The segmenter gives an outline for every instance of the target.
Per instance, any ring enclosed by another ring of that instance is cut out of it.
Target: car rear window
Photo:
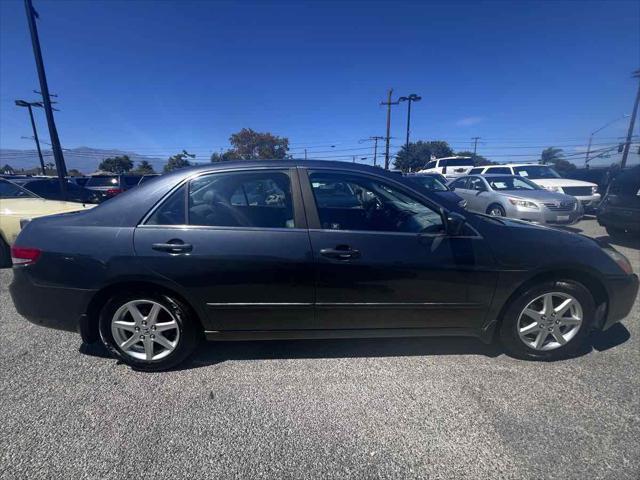
[[[119,185],[118,176],[95,176],[97,177],[92,177],[87,181],[86,186],[93,187],[111,187]]]
[[[451,167],[462,166],[469,166],[473,167],[474,165],[473,160],[470,158],[460,158],[458,159],[447,159],[446,161],[446,165]]]
[[[485,167],[477,167],[470,170],[469,174],[481,174],[484,168]]]
[[[508,174],[510,175],[512,173],[509,167],[489,167],[485,173],[488,174]]]

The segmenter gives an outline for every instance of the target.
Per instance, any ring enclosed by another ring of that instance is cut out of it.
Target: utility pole
[[[304,152],[304,158],[306,162],[307,159],[307,150],[305,147]]]
[[[51,102],[37,29],[36,20],[37,14],[32,4],[32,0],[24,0],[27,18],[36,65],[43,99],[43,104],[46,116],[57,172],[63,198],[66,198],[67,191],[65,178],[67,174],[64,158],[57,131],[55,124]]]
[[[358,143],[362,144],[361,143],[369,141],[374,141],[373,166],[377,166],[377,149],[378,141],[386,138],[382,136],[371,136],[367,138],[359,140]]]
[[[385,169],[388,170],[389,168],[389,157],[390,139],[391,111],[391,106],[399,104],[400,101],[392,102],[392,97],[393,89],[389,89],[388,94],[388,98],[387,102],[381,102],[380,105],[387,105],[387,115],[386,134],[385,157]]]
[[[478,136],[470,138],[474,141],[474,145],[473,156],[472,161],[475,162],[476,154],[477,150],[477,146],[478,140],[482,137],[476,137]]]
[[[38,154],[42,172],[42,176],[46,175],[44,162],[43,157],[41,150],[35,122],[32,109],[33,106],[42,107],[42,103],[38,102],[29,102],[22,100],[15,100],[15,104],[20,107],[24,107],[28,108],[31,123],[33,134],[33,138],[36,144]]]
[[[635,124],[635,120],[638,113],[638,108],[640,101],[640,82],[639,80],[638,90],[635,101],[632,113],[630,120],[629,128],[627,133],[626,142],[624,146],[623,154],[620,166],[622,170],[625,168],[631,144],[632,137]],[[633,72],[633,77],[640,79],[640,69]]]

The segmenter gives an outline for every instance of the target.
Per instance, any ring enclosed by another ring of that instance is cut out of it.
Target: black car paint
[[[600,326],[606,328],[629,313],[639,284],[636,275],[626,275],[593,239],[558,230],[469,213],[451,203],[445,209],[466,216],[467,224],[461,235],[334,231],[321,229],[307,174],[307,168],[355,172],[380,178],[417,196],[435,208],[441,208],[438,197],[400,177],[377,169],[337,162],[260,161],[223,164],[179,170],[132,189],[92,210],[35,219],[20,234],[15,245],[42,249],[42,257],[33,265],[14,268],[14,278],[10,290],[19,313],[34,323],[69,330],[80,330],[86,340],[95,340],[98,308],[114,288],[134,289],[150,284],[180,296],[194,309],[209,338],[230,339],[464,334],[489,341],[505,304],[529,280],[560,272],[594,285],[596,300],[601,306]],[[287,169],[291,177],[295,219],[295,229],[266,229],[239,227],[153,226],[140,223],[174,187],[203,172],[260,169]],[[155,251],[150,245],[177,239],[195,246],[187,256]],[[319,255],[319,249],[345,247],[359,250],[359,258],[344,262]]]
[[[600,205],[597,211],[597,218],[600,225],[607,227],[626,231],[632,234],[640,235],[640,166],[635,166],[619,173],[609,186],[607,192]]]

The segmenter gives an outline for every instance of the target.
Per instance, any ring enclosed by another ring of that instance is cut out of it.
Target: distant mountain
[[[87,147],[79,147],[72,149],[65,149],[63,153],[66,165],[68,170],[76,169],[86,174],[96,171],[100,162],[105,158],[124,155],[128,155],[130,159],[134,162],[134,169],[142,160],[146,160],[151,163],[156,171],[161,171],[168,158],[153,157],[115,149],[98,149]],[[0,149],[0,168],[6,164],[16,169],[28,169],[40,166],[37,150]],[[45,163],[54,162],[52,150],[43,150],[43,155]]]

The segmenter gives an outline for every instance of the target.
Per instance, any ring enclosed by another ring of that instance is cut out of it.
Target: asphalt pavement
[[[0,283],[0,479],[235,478],[323,478],[542,479],[639,479],[640,471],[640,302],[623,324],[591,337],[591,348],[576,358],[552,363],[525,362],[508,357],[498,348],[471,339],[449,338],[211,343],[202,347],[190,363],[180,370],[155,374],[136,372],[106,356],[102,348],[83,348],[79,335],[33,326],[17,315],[7,291],[13,273],[1,270]],[[606,239],[606,234],[591,218],[569,228]],[[640,245],[631,243],[616,247],[630,258],[636,272],[640,271]]]

